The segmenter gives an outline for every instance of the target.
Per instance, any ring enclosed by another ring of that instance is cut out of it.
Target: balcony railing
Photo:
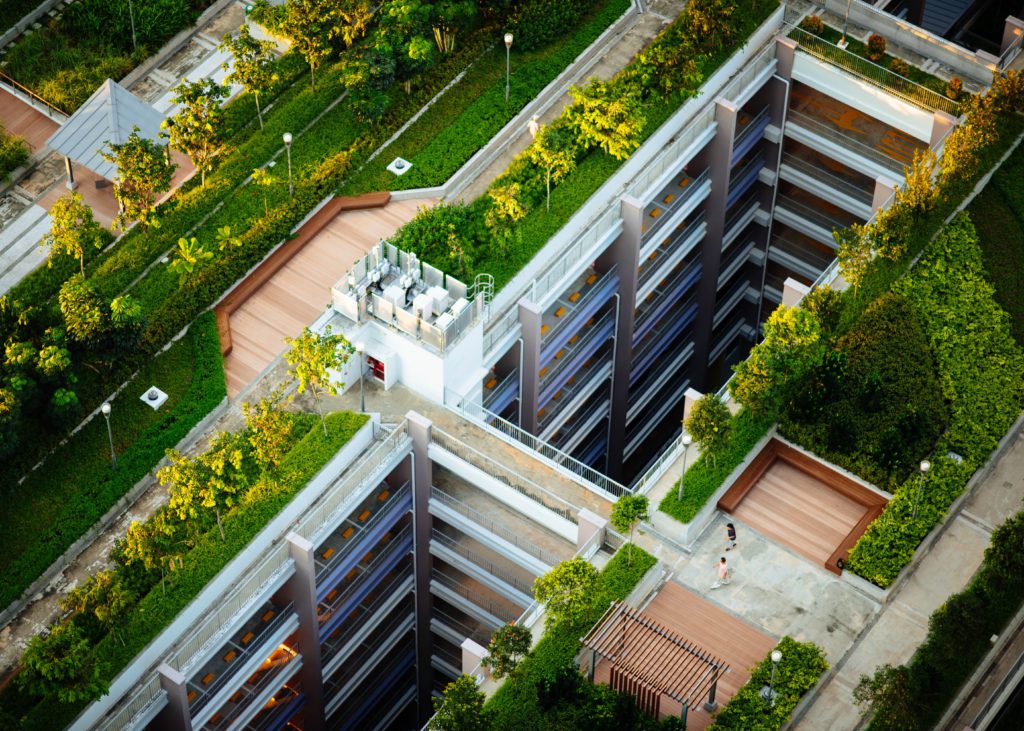
[[[574,524],[578,522],[576,515],[577,508],[539,485],[516,473],[484,454],[435,427],[431,431],[432,441],[440,447],[473,466],[477,468],[545,508]]]
[[[762,135],[770,122],[769,114],[771,109],[767,105],[762,109],[740,129],[735,138],[733,145],[733,155],[732,164],[735,164],[738,160],[756,142],[751,142],[752,135]]]
[[[436,529],[431,532],[431,539],[447,549],[457,554],[472,564],[505,583],[529,596],[532,596],[532,584],[515,575],[507,569],[497,565],[477,552],[470,549]]]
[[[411,574],[408,570],[398,574],[384,586],[378,589],[370,602],[359,605],[362,610],[360,617],[370,617],[375,615],[390,602],[395,601],[396,592],[402,591],[404,585],[411,583]],[[337,636],[325,638],[322,642],[322,664],[326,668],[331,660],[356,636],[363,624],[357,621],[345,626],[343,632]]]
[[[614,333],[614,327],[615,311],[609,311],[602,317],[600,321],[588,328],[586,334],[575,343],[566,346],[566,352],[551,365],[547,367],[547,371],[541,378],[541,390],[540,401],[542,406],[551,398],[547,393],[550,384],[555,384],[561,380],[566,370],[571,367],[578,369],[581,354],[591,351],[591,358],[597,351],[600,343],[612,337]]]
[[[870,144],[860,141],[855,137],[839,130],[814,116],[792,108],[788,113],[788,121],[832,142],[838,146],[869,160],[893,173],[902,175],[907,162],[892,157]]]
[[[676,253],[676,247],[681,245],[696,234],[706,222],[706,212],[701,212],[691,220],[683,231],[671,237],[671,242],[656,250],[659,256],[652,262],[645,258],[640,267],[640,273],[638,283],[638,291],[643,290],[650,278],[659,268],[665,259],[671,259]],[[684,257],[691,252],[687,251]]]
[[[614,296],[618,283],[617,267],[612,267],[609,271],[603,274],[586,292],[581,299],[570,307],[562,307],[568,310],[550,330],[542,336],[541,353],[541,364],[549,361],[557,351],[563,347],[588,316],[592,316]]]
[[[488,599],[483,598],[480,593],[472,590],[462,584],[458,580],[443,573],[438,568],[433,568],[431,580],[459,595],[470,603],[492,615],[505,623],[510,623],[516,619],[516,615],[505,606],[496,603]]]
[[[443,611],[434,607],[431,612],[432,618],[439,623],[448,627],[464,638],[468,638],[485,647],[489,641],[491,633],[482,630],[478,627],[474,628],[462,620],[458,619]]]
[[[320,606],[325,607],[319,618],[322,627],[327,627],[333,618],[349,601],[353,596],[357,595],[368,577],[373,577],[379,568],[390,562],[397,554],[402,555],[411,550],[413,529],[412,525],[406,525],[396,534],[389,541],[344,588],[332,601],[320,601]],[[343,612],[347,615],[355,605]],[[318,588],[318,593],[326,587],[322,586]]]
[[[518,394],[519,381],[520,377],[518,367],[508,374],[496,385],[489,389],[485,387],[483,393],[483,401],[484,407],[490,410],[502,411],[518,396],[511,393]],[[497,408],[493,407],[497,404]]]
[[[873,190],[869,191],[856,185],[845,178],[830,172],[823,166],[814,164],[789,152],[783,152],[782,161],[784,165],[815,179],[843,194],[859,203],[869,206],[873,203]]]
[[[206,727],[212,729],[226,729],[232,726],[233,722],[246,711],[251,709],[250,701],[272,687],[283,687],[287,680],[295,656],[286,655],[282,662],[268,669],[260,679],[253,685],[245,684],[240,691],[240,695],[234,703],[233,707],[216,722],[208,721]]]
[[[797,215],[831,234],[834,230],[846,228],[849,224],[841,220],[792,197],[779,193],[775,204],[777,208],[781,207]]]
[[[439,501],[481,527],[538,559],[548,566],[553,566],[559,562],[557,558],[538,547],[535,543],[495,522],[483,514],[475,510],[467,504],[444,492],[436,486],[431,487],[431,498]]]
[[[796,27],[790,33],[790,37],[799,43],[798,49],[819,60],[826,62],[903,100],[928,111],[943,111],[955,117],[959,116],[959,103],[937,92],[927,88],[848,50],[840,48],[826,40]]]
[[[642,239],[649,240],[655,237],[662,229],[666,221],[670,220],[673,214],[695,195],[709,179],[710,169],[706,169],[695,177],[689,180],[685,188],[680,191],[668,205],[660,204],[654,204],[662,210],[650,228],[643,232]]]

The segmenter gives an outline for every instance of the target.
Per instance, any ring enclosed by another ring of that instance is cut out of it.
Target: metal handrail
[[[13,86],[19,91],[27,95],[32,99],[42,104],[46,109],[47,116],[52,116],[53,111],[66,118],[70,116],[67,112],[43,98],[37,93],[26,87],[4,72],[0,71],[0,82]]]
[[[375,614],[380,607],[393,598],[395,587],[411,580],[411,573],[403,572],[397,575],[382,588],[377,588],[377,594],[369,604],[362,605],[365,614]],[[322,652],[322,663],[325,667],[352,638],[360,628],[356,623],[349,626],[350,631],[335,639],[329,637],[321,642],[327,647]]]
[[[606,321],[613,320],[615,315],[614,310],[609,310],[600,320],[589,328],[584,336],[571,346],[567,346],[568,352],[556,361],[554,367],[550,368],[540,379],[541,387],[550,382],[559,374],[564,371],[574,355],[582,350],[596,338],[602,328],[606,326]],[[612,333],[606,335],[605,339],[612,337]]]
[[[498,566],[488,559],[462,545],[457,541],[434,528],[431,534],[431,538],[469,561],[476,566],[516,589],[527,595],[532,596],[532,585],[528,585],[520,578],[515,576],[505,569]]]
[[[756,129],[759,124],[770,112],[770,105],[766,105],[763,109],[756,114],[752,119],[743,126],[735,137],[733,144],[733,148],[739,147],[744,140]]]
[[[781,193],[777,195],[776,208],[781,206],[799,214],[813,223],[831,232],[837,229],[847,228],[850,224],[844,222],[790,196]]]
[[[271,680],[283,687],[287,680],[287,672],[282,672],[281,668],[287,668],[296,657],[288,653],[282,662],[268,669],[265,675],[250,688],[245,685],[239,690],[246,696],[239,699],[234,708],[215,724],[208,722],[212,728],[228,728],[236,717],[251,707],[244,701],[259,695],[262,691],[271,686]]]
[[[440,447],[479,469],[547,509],[574,524],[579,523],[576,515],[577,507],[546,489],[450,435],[435,426],[431,431],[432,441]]]
[[[365,583],[366,577],[371,576],[384,561],[401,550],[403,541],[412,534],[413,528],[410,523],[392,537],[385,547],[381,549],[357,576],[350,581],[343,591],[330,602],[320,602],[326,608],[322,613],[318,612],[318,621],[321,625],[327,622],[352,594],[355,588]]]
[[[787,116],[787,124],[794,122],[845,147],[852,148],[855,153],[868,158],[892,171],[901,173],[906,163],[891,156],[874,147],[840,131],[808,113],[795,109],[790,109]]]
[[[674,212],[681,207],[694,196],[696,192],[710,177],[710,167],[705,169],[702,173],[691,179],[684,190],[676,198],[669,207],[665,208],[662,213],[655,221],[654,225],[649,229],[642,233],[642,240],[649,240],[664,227],[665,222],[670,219]]]
[[[514,368],[511,372],[504,377],[497,385],[490,389],[484,389],[483,402],[486,408],[489,401],[493,402],[494,398],[497,398],[498,394],[502,393],[509,383],[514,381],[518,385],[520,376],[518,368]],[[489,395],[491,398],[487,399]]]
[[[1022,44],[1024,44],[1024,33],[1021,33],[1001,54],[997,66],[997,70],[1002,71],[1006,69],[1015,59],[1022,49]]]
[[[782,163],[808,175],[820,179],[824,178],[834,188],[840,189],[848,196],[861,203],[870,205],[873,200],[873,192],[866,191],[847,180],[790,152],[783,152]]]
[[[148,682],[140,686],[127,702],[122,705],[114,716],[100,726],[101,731],[114,731],[133,727],[134,721],[142,716],[151,706],[165,695],[159,675],[154,673]]]
[[[846,49],[841,48],[822,38],[797,27],[790,32],[790,37],[799,42],[798,50],[842,69],[847,72],[908,102],[928,111],[942,111],[959,117],[959,103],[933,90],[923,86]]]
[[[617,264],[602,275],[573,306],[571,311],[565,313],[561,318],[541,339],[541,345],[542,349],[567,328],[573,320],[574,315],[584,309],[602,290],[607,282],[618,277]],[[613,297],[611,292],[606,296],[609,300]]]
[[[406,496],[412,489],[408,481],[399,487],[393,493],[367,522],[359,527],[359,532],[348,541],[343,548],[335,553],[328,561],[324,562],[314,559],[317,569],[317,578],[319,579],[341,562],[346,556],[350,555],[359,542],[362,536],[369,532],[373,527],[386,517],[390,517],[389,512],[394,505]]]
[[[688,238],[702,225],[706,223],[706,211],[701,211],[687,226],[683,231],[673,236],[668,244],[664,245],[664,253],[658,256],[663,259],[672,256],[676,247],[680,245]],[[637,286],[639,291],[646,284],[653,272],[657,270],[661,264],[659,260],[649,261],[645,257],[639,268],[640,269]],[[654,251],[662,252],[662,245]]]
[[[450,627],[458,633],[463,634],[468,638],[485,647],[489,642],[490,634],[479,629],[474,629],[463,621],[451,616],[448,613],[434,607],[431,612],[431,616],[440,623]]]
[[[477,607],[486,611],[503,622],[509,623],[515,620],[516,616],[505,607],[496,604],[491,600],[481,598],[480,594],[472,591],[467,587],[458,582],[458,580],[443,573],[435,567],[432,571],[431,580],[435,580],[440,584],[455,592]]]
[[[436,486],[431,486],[431,498],[436,499],[458,512],[468,519],[538,559],[549,567],[558,563],[558,559],[516,533],[507,529],[493,521],[467,504],[444,492]]]

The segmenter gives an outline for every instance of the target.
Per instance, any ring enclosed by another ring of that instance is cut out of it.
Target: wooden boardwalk
[[[776,644],[776,640],[682,586],[670,581],[659,592],[643,612],[653,619],[726,662],[731,669],[718,681],[716,701],[723,706],[750,677],[750,669],[763,660]],[[713,717],[700,707],[689,709],[686,731],[701,731],[711,725]],[[678,715],[681,709],[678,703],[663,696],[661,707],[663,716]],[[597,682],[608,682],[608,662],[600,661],[594,677]]]
[[[59,125],[53,120],[5,90],[0,89],[0,119],[8,133],[19,136],[24,137],[30,148],[32,155],[36,154],[44,148],[49,137],[58,129]]]
[[[231,315],[232,350],[224,361],[229,396],[234,398],[266,368],[285,349],[284,338],[296,336],[322,313],[331,300],[330,289],[371,247],[411,219],[422,206],[434,204],[429,200],[390,202],[382,208],[342,212],[318,234],[268,282],[261,287]]]
[[[782,460],[777,460],[768,469],[739,504],[733,513],[736,518],[752,528],[819,564],[824,564],[867,511],[867,507],[830,488],[806,472]]]

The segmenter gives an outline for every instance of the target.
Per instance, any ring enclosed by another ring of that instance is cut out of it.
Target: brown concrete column
[[[297,633],[302,660],[301,675],[303,690],[306,696],[306,726],[315,731],[325,727],[325,711],[319,625],[317,616],[315,546],[307,539],[297,533],[291,532],[286,535],[290,557],[294,560],[295,572],[282,588],[282,593],[292,602],[299,619],[299,627]]]
[[[776,59],[777,61],[776,74],[787,82],[791,80],[796,51],[798,44],[795,40],[788,37],[781,36],[776,39]]]
[[[1024,35],[1024,20],[1013,16],[1008,16],[1005,20],[1003,34],[1000,47],[1000,54],[1004,53],[1021,35]]]
[[[432,602],[430,591],[430,582],[432,571],[432,557],[429,550],[429,545],[432,523],[428,505],[432,486],[432,464],[427,452],[431,439],[432,421],[416,412],[410,410],[406,415],[413,444],[413,467],[412,471],[415,595],[415,618],[417,687],[417,699],[420,725],[432,714],[431,692],[433,681],[433,669],[431,664],[432,640],[430,625]]]
[[[933,150],[947,133],[951,129],[957,125],[957,119],[947,113],[940,111],[933,112],[933,125],[930,142],[930,146]]]
[[[883,176],[877,176],[875,182],[875,188],[871,207],[872,215],[883,207],[893,194],[898,185],[897,182]]]
[[[186,679],[184,675],[166,663],[162,663],[157,669],[162,687],[167,693],[168,703],[156,718],[153,726],[163,731],[192,731],[192,727],[187,696]]]
[[[539,395],[541,336],[541,322],[542,312],[538,305],[523,298],[518,304],[519,318],[521,328],[523,353],[521,379],[521,428],[533,435],[537,434],[537,416]]]

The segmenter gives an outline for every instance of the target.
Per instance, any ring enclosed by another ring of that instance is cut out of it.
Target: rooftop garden
[[[1,120],[0,122],[0,184],[7,182],[8,177],[15,169],[24,165],[29,161],[30,152],[24,138],[7,133]]]
[[[24,654],[18,679],[0,692],[0,719],[4,728],[49,729],[65,727],[87,704],[105,692],[111,680],[190,603],[218,572],[264,528],[366,422],[368,416],[343,411],[326,415],[325,433],[316,414],[281,411],[277,402],[270,399],[248,410],[245,430],[217,434],[206,451],[192,458],[172,452],[169,465],[157,474],[162,484],[168,486],[169,502],[144,522],[133,522],[113,552],[114,567],[97,573],[63,600],[67,614],[44,635],[35,636]]]
[[[109,238],[69,196],[61,227],[51,246],[51,265],[33,272],[0,301],[0,341],[15,345],[0,367],[0,483],[13,486],[68,435],[76,420],[68,417],[47,422],[40,418],[61,391],[61,402],[78,404],[67,413],[90,413],[266,255],[364,159],[468,66],[466,93],[459,82],[448,91],[457,102],[439,104],[454,126],[480,125],[476,146],[496,131],[602,31],[627,5],[621,0],[578,5],[578,15],[563,18],[558,44],[537,28],[548,7],[540,1],[523,6],[511,23],[523,33],[513,52],[512,93],[508,105],[482,122],[472,108],[455,114],[476,95],[504,88],[504,69],[483,68],[503,17],[491,4],[483,2],[436,46],[430,19],[412,27],[395,28],[384,21],[388,14],[379,11],[361,31],[352,25],[349,48],[337,38],[328,57],[305,57],[296,50],[272,61],[262,49],[260,81],[221,110],[214,89],[180,116],[181,127],[207,115],[217,120],[210,138],[199,137],[218,151],[206,167],[205,182],[196,176],[153,211],[149,201],[130,202],[140,221],[106,249]],[[289,197],[287,174],[267,164],[283,157],[282,134],[291,131],[295,197]],[[57,557],[78,538],[69,523],[31,565],[44,567],[42,555]],[[160,168],[163,148],[141,143],[127,152],[153,158],[153,168]],[[37,365],[37,354],[50,347],[59,348],[61,368]],[[14,597],[35,578],[26,566],[7,587]],[[141,432],[124,430],[119,448],[127,450]],[[417,62],[407,55],[411,44],[420,44]],[[308,59],[316,63],[316,85],[311,84]],[[407,130],[428,147],[422,128]],[[257,93],[264,113],[259,124],[256,102]],[[468,157],[476,148],[469,144],[460,153]],[[219,398],[198,400],[210,408]],[[254,170],[261,170],[259,184],[254,184]],[[84,269],[85,279],[71,277]]]
[[[929,109],[939,109],[957,116],[959,100],[962,94],[962,81],[956,77],[948,82],[886,52],[887,42],[881,35],[872,34],[865,43],[852,37],[847,37],[845,50],[837,45],[843,38],[842,32],[825,24],[818,15],[809,15],[789,34],[805,51],[844,68],[858,76]]]
[[[468,282],[481,273],[493,274],[497,288],[507,283],[651,134],[688,99],[696,95],[702,83],[742,46],[751,33],[778,7],[778,3],[753,0],[699,0],[688,3],[679,16],[620,72],[608,82],[592,81],[584,88],[572,90],[573,102],[491,185],[486,195],[468,204],[441,205],[424,211],[392,237],[392,243],[404,250],[415,252],[421,259]]]
[[[943,224],[1023,128],[1024,78],[1012,73],[996,78],[988,94],[967,100],[968,118],[948,137],[941,161],[929,154],[916,157],[894,202],[867,225],[836,232],[840,269],[850,286],[842,292],[817,289],[797,308],[780,307],[766,322],[764,338],[737,367],[729,392],[744,408],[733,417],[710,395],[698,421],[686,427],[704,449],[706,462],[687,471],[684,505],[671,490],[660,509],[684,521],[691,519],[761,435],[750,425],[778,422],[783,434],[893,493],[892,500],[852,550],[846,567],[884,588],[890,585],[966,485],[971,474],[982,465],[1024,407],[1024,353],[1012,339],[1009,320],[986,277],[977,232],[965,213]],[[932,464],[919,498],[917,464],[927,457]]]

